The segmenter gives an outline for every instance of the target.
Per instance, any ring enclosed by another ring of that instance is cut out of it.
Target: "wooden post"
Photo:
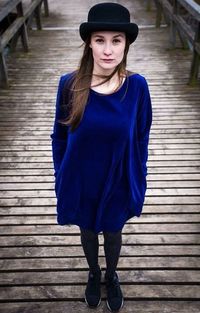
[[[43,29],[42,28],[41,15],[41,8],[40,3],[36,8],[34,13],[35,15],[37,28],[39,30]]]
[[[28,40],[27,29],[25,21],[21,27],[22,31],[20,32],[21,34],[21,39],[23,47],[25,52],[28,52],[29,50],[28,44]],[[20,2],[17,6],[17,8],[18,16],[22,16],[24,15],[23,12],[22,2]]]
[[[174,47],[175,49],[176,43],[176,25],[174,21],[173,16],[176,16],[177,14],[177,0],[174,0],[173,3],[173,15],[171,19],[170,20],[170,43],[173,49]]]
[[[200,58],[199,51],[196,50],[199,49],[200,51],[200,22],[198,22],[197,30],[196,30],[194,43],[193,46],[193,55],[191,67],[189,80],[188,84],[191,85],[195,85],[197,81],[198,77],[199,68],[200,62]],[[197,49],[197,45],[198,43],[198,47]]]
[[[20,31],[19,29],[10,41],[10,46],[9,44],[10,48],[10,52],[14,52],[17,44],[18,39],[20,35]]]
[[[46,18],[47,17],[49,16],[49,11],[48,0],[43,0],[44,6],[44,10]]]
[[[157,0],[155,0],[155,5],[157,10],[156,11],[156,28],[159,28],[161,24],[162,16],[162,7],[159,1]]]
[[[178,27],[177,29],[177,33],[179,37],[180,41],[182,45],[182,48],[185,49],[189,49],[189,44],[184,35]],[[177,11],[177,15],[181,15],[181,13],[180,4],[178,0],[177,3],[177,9],[176,7]]]
[[[151,10],[151,0],[146,0],[146,11],[150,12]]]
[[[2,51],[0,46],[0,86],[4,88],[8,88],[9,87],[8,78],[7,69],[5,60],[3,52],[3,49]]]

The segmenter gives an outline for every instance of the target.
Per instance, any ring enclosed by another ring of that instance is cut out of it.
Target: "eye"
[[[95,40],[95,42],[102,43],[103,41],[103,39],[99,38]]]
[[[114,39],[113,42],[115,43],[119,43],[122,42],[118,39]]]

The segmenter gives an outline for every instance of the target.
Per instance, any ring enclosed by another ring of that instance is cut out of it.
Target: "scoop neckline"
[[[91,92],[97,95],[104,96],[110,96],[115,95],[121,91],[126,84],[127,80],[127,76],[126,76],[124,81],[122,85],[114,92],[106,94],[107,93],[101,93],[96,91],[91,88],[90,89]]]

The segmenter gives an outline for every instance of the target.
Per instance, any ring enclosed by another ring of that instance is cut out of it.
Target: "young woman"
[[[98,234],[102,232],[104,237],[104,247],[106,263],[105,280],[107,295],[107,306],[110,311],[118,311],[123,305],[123,296],[116,270],[120,253],[122,241],[122,229],[127,220],[135,216],[140,216],[145,198],[149,133],[152,121],[152,114],[151,101],[147,82],[144,76],[137,73],[132,73],[126,69],[127,56],[130,44],[134,42],[138,35],[138,27],[135,23],[131,23],[129,11],[122,5],[115,3],[99,3],[91,8],[88,14],[88,21],[80,25],[79,31],[85,45],[83,54],[78,69],[72,72],[61,76],[58,88],[54,126],[51,136],[55,181],[55,191],[57,199],[57,220],[59,225],[78,225],[80,229],[80,239],[89,268],[88,280],[85,292],[85,301],[91,307],[97,307],[101,300],[101,269],[98,263],[98,251],[99,247]]]

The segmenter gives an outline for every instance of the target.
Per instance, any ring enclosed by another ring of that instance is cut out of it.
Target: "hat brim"
[[[79,28],[80,37],[81,37],[83,41],[86,41],[87,37],[93,32],[98,31],[116,31],[125,32],[128,38],[129,38],[130,44],[134,42],[136,39],[138,35],[139,31],[138,25],[134,23],[108,23],[88,22],[84,22],[86,23],[82,23]]]

